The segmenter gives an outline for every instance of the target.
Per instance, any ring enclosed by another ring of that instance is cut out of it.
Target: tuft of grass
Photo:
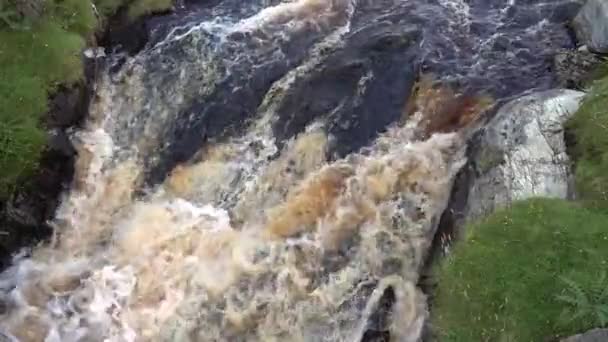
[[[591,207],[600,208],[608,211],[608,76],[594,82],[590,92],[585,98],[581,107],[575,115],[567,124],[567,128],[575,138],[575,144],[572,149],[574,158],[576,162],[575,171],[577,191],[582,201]]]
[[[461,342],[480,341],[515,341],[520,342],[539,341],[571,335],[606,323],[597,319],[597,310],[604,310],[606,296],[596,297],[583,290],[574,296],[573,286],[579,289],[594,289],[599,282],[605,285],[600,273],[608,267],[608,216],[566,201],[550,199],[534,199],[514,204],[511,208],[497,212],[486,219],[468,228],[466,238],[454,246],[453,253],[437,268],[438,286],[432,312],[432,321],[441,341]]]
[[[581,319],[590,322],[594,322],[595,326],[605,327],[608,323],[608,283],[605,270],[601,270],[597,279],[588,286],[583,286],[570,278],[562,276],[560,279],[567,287],[562,294],[558,295],[557,299],[564,304],[565,308],[562,313],[561,321],[570,323]]]

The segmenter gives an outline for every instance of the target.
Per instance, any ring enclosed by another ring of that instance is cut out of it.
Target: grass
[[[608,77],[604,77],[594,83],[592,88],[576,115],[568,122],[567,127],[574,137],[576,142],[572,149],[574,158],[576,162],[575,170],[577,191],[581,200],[589,206],[608,211]]]
[[[541,341],[572,334],[606,324],[597,316],[597,311],[605,310],[606,297],[588,289],[604,288],[608,285],[600,275],[608,265],[608,216],[567,201],[544,199],[533,199],[516,204],[512,207],[495,213],[485,220],[468,228],[466,239],[454,247],[453,253],[438,269],[437,276],[439,285],[433,307],[433,323],[442,341],[462,342],[479,341],[512,341],[516,342]]]
[[[98,20],[114,14],[121,6],[128,6],[128,13],[132,18],[157,11],[165,10],[171,6],[171,0],[94,0],[99,17],[96,14],[90,0],[47,0],[44,14],[34,22],[26,20],[21,23],[15,21],[14,11],[11,12],[10,4],[3,1],[0,11],[7,18],[0,28],[0,199],[4,198],[17,188],[20,180],[24,179],[35,170],[40,154],[46,143],[45,131],[41,124],[44,115],[47,111],[48,96],[60,85],[69,85],[81,81],[83,76],[83,68],[80,54],[87,41],[100,26]]]
[[[125,2],[125,0],[93,0],[93,4],[94,3],[99,14],[104,17],[108,17],[114,14],[121,7],[122,7]]]
[[[165,11],[171,8],[173,4],[173,0],[134,0],[129,7],[128,12],[130,18],[136,18],[141,16],[159,12]]]
[[[66,0],[49,3],[45,15],[28,29],[18,30],[4,29],[0,30],[0,103],[0,197],[4,197],[16,188],[17,181],[34,170],[39,156],[46,142],[45,133],[41,126],[42,116],[47,110],[47,96],[60,84],[71,84],[79,81],[82,77],[82,69],[80,52],[85,45],[85,39],[95,28],[95,18],[90,6],[86,6],[82,0]]]

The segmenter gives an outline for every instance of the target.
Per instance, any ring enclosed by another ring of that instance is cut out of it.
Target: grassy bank
[[[608,319],[608,278],[601,278],[608,264],[608,217],[575,204],[558,200],[536,199],[518,203],[509,209],[498,212],[476,225],[469,227],[465,241],[456,245],[448,260],[440,267],[438,280],[439,286],[434,306],[434,322],[443,341],[465,342],[476,341],[512,341],[523,342],[543,341],[551,337],[564,336],[605,324]]]
[[[466,228],[466,238],[455,245],[452,254],[437,270],[439,286],[433,308],[433,323],[441,341],[503,341],[507,342],[548,341],[592,328],[608,326],[608,76],[595,82],[580,109],[566,126],[575,139],[572,147],[578,202],[568,202],[559,200],[537,199],[518,203]]]
[[[171,0],[95,0],[97,15],[90,0],[53,0],[45,1],[40,13],[34,18],[22,14],[16,5],[9,0],[0,6],[0,51],[0,137],[0,198],[5,197],[15,189],[19,180],[35,170],[39,156],[45,145],[46,139],[45,131],[41,124],[43,115],[47,112],[48,96],[60,85],[69,85],[82,81],[83,73],[81,51],[104,20],[124,5],[132,18],[157,11],[165,10],[171,6]]]
[[[581,108],[568,124],[568,128],[576,139],[573,148],[573,156],[576,161],[575,173],[576,177],[576,187],[580,198],[588,206],[600,209],[608,212],[608,77],[604,77],[594,83],[592,90],[588,95]]]

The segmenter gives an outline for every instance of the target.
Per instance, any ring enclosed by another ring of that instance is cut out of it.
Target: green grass
[[[594,82],[592,89],[585,99],[582,106],[575,116],[566,125],[574,136],[576,142],[573,150],[576,163],[575,169],[577,193],[583,202],[590,206],[608,211],[608,76]]]
[[[121,7],[122,7],[125,2],[125,0],[92,0],[95,5],[100,15],[104,17],[108,17],[112,15]]]
[[[572,334],[602,325],[603,321],[598,318],[597,311],[605,309],[606,296],[596,296],[590,289],[600,288],[605,289],[607,285],[600,277],[608,265],[608,216],[567,201],[544,199],[534,199],[515,204],[512,208],[499,211],[483,221],[468,228],[466,239],[454,246],[453,252],[437,270],[438,289],[432,309],[433,323],[441,341],[463,342],[480,341],[492,341],[535,342]],[[576,288],[581,289],[583,295],[579,297]],[[588,298],[589,306],[581,298]]]
[[[128,3],[128,14],[133,17],[168,9],[172,5],[172,0],[94,0],[100,18],[96,15],[90,0],[47,0],[43,16],[34,22],[14,23],[15,16],[10,16],[11,25],[0,26],[0,199],[6,197],[18,186],[17,184],[35,169],[41,152],[44,148],[46,141],[44,129],[40,124],[47,109],[48,96],[60,85],[69,85],[81,81],[83,76],[83,68],[80,54],[87,41],[99,27],[98,19],[103,20]],[[3,2],[0,12],[11,14],[10,4]]]
[[[4,197],[14,189],[18,180],[33,171],[36,166],[38,157],[46,142],[44,130],[41,126],[42,116],[47,111],[47,96],[60,84],[71,84],[79,81],[82,77],[82,69],[80,52],[85,45],[85,37],[92,33],[96,24],[94,15],[90,6],[86,6],[86,2],[79,0],[57,0],[48,4],[45,15],[28,29],[18,30],[11,30],[7,28],[0,30],[0,104],[0,197]]]
[[[129,7],[128,13],[131,18],[134,18],[149,14],[154,13],[165,11],[171,8],[174,0],[134,0],[132,4]]]

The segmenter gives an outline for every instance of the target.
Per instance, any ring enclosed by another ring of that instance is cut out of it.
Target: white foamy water
[[[426,314],[424,298],[414,285],[436,223],[446,203],[452,177],[462,163],[459,138],[454,135],[437,135],[424,142],[407,142],[408,128],[393,128],[375,143],[370,154],[322,165],[311,156],[296,154],[302,168],[317,168],[301,181],[292,182],[275,173],[281,159],[264,166],[255,180],[257,184],[242,196],[238,207],[241,214],[239,227],[234,227],[227,211],[208,205],[198,205],[160,190],[153,200],[134,201],[125,198],[134,184],[113,182],[115,175],[93,181],[103,196],[73,192],[62,208],[63,212],[99,206],[87,217],[76,219],[64,227],[55,245],[38,249],[31,258],[19,262],[2,276],[2,288],[7,289],[13,306],[4,324],[6,329],[22,340],[74,341],[89,340],[133,341],[180,340],[212,341],[233,339],[254,340],[353,341],[359,339],[384,287],[390,286],[396,292],[393,333],[413,342],[419,333]],[[194,180],[206,171],[195,164],[189,177]],[[372,294],[357,289],[366,283],[376,286]],[[294,149],[303,148],[296,142],[282,153],[286,156]],[[311,133],[297,140],[324,139]],[[113,172],[120,173],[133,169],[117,167]]]

